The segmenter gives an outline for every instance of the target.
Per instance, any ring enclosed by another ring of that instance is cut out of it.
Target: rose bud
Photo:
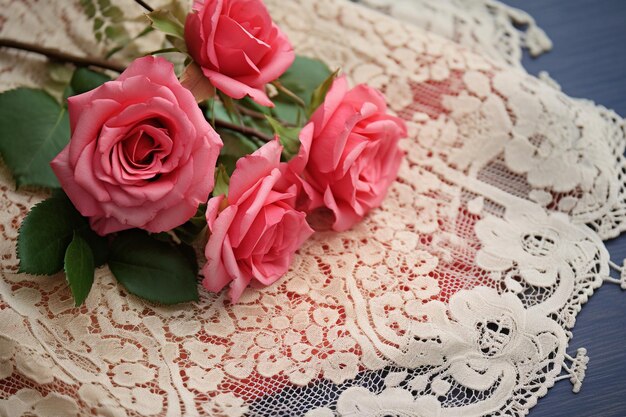
[[[293,48],[285,35],[272,20],[262,0],[196,0],[193,5],[193,11],[188,14],[185,24],[185,39],[189,52],[204,74],[216,88],[232,98],[239,99],[249,95],[256,103],[265,106],[274,106],[264,91],[264,86],[280,77],[291,65],[296,57]]]

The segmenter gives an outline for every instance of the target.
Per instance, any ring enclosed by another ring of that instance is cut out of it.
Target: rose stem
[[[239,132],[243,134],[252,136],[257,138],[264,142],[269,142],[273,140],[273,138],[267,135],[252,128],[247,127],[228,122],[220,119],[215,119],[215,126]]]
[[[153,12],[154,10],[154,9],[142,0],[135,0],[136,3],[140,5],[149,12]]]
[[[299,106],[305,109],[306,109],[306,105],[304,101],[290,90],[288,89],[284,86],[277,80],[271,83],[281,92],[285,94],[293,101]]]
[[[89,57],[81,57],[68,54],[55,49],[47,48],[10,39],[0,38],[0,47],[4,47],[37,53],[45,56],[52,60],[65,62],[69,62],[79,67],[86,66],[93,66],[114,71],[120,73],[124,71],[125,67],[122,65],[111,62],[107,60]]]
[[[52,60],[65,62],[69,62],[77,66],[93,66],[114,71],[120,73],[124,71],[125,67],[102,59],[75,56],[53,49],[46,48],[9,39],[0,38],[0,47],[5,47],[37,53],[45,56]],[[221,120],[215,120],[215,125],[255,137],[265,142],[273,141],[273,138],[262,133],[254,129],[245,126],[241,126]]]
[[[265,114],[261,112],[256,111],[247,107],[243,106],[239,104],[236,104],[238,110],[243,114],[259,120],[267,120]],[[296,127],[296,125],[280,119],[277,119],[280,123],[287,127]]]
[[[246,107],[239,104],[235,104],[237,108],[242,114],[247,115],[253,118],[262,120],[266,120],[265,114]]]

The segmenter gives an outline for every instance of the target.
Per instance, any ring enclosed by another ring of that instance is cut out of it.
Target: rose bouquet
[[[248,285],[270,285],[284,275],[300,245],[314,232],[306,217],[317,209],[327,213],[332,228],[339,232],[350,228],[381,203],[398,170],[403,155],[397,143],[407,132],[402,120],[388,113],[383,94],[363,84],[350,89],[347,80],[318,61],[296,56],[287,37],[273,21],[260,0],[197,0],[182,22],[170,11],[147,8],[150,27],[144,32],[163,31],[167,44],[163,49],[136,59],[125,69],[100,60],[88,60],[8,42],[2,44],[61,57],[76,64],[59,102],[43,90],[20,88],[0,94],[0,151],[18,186],[36,186],[50,188],[49,198],[33,207],[21,224],[17,248],[21,272],[50,276],[63,270],[77,306],[85,300],[93,283],[95,268],[107,264],[118,281],[131,293],[151,301],[169,304],[198,300],[198,275],[205,289],[217,292],[228,286],[230,299],[235,303]],[[107,75],[118,68],[120,74],[114,80]],[[108,68],[109,72],[96,71],[93,67]]]

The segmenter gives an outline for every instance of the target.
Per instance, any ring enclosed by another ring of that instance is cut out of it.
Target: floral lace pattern
[[[375,212],[354,230],[342,234],[320,233],[305,246],[288,276],[278,286],[247,292],[237,306],[213,294],[189,308],[157,308],[122,292],[106,269],[99,270],[95,292],[80,309],[73,308],[66,286],[58,280],[24,280],[23,276],[5,270],[1,284],[4,308],[0,313],[6,347],[3,357],[7,375],[13,375],[22,396],[39,385],[55,387],[55,392],[77,389],[74,395],[91,410],[123,409],[129,415],[163,415],[173,409],[195,414],[240,415],[250,410],[259,415],[274,415],[275,408],[261,409],[258,396],[323,380],[348,387],[335,402],[318,409],[302,406],[301,413],[335,412],[341,415],[398,411],[394,398],[407,398],[400,407],[425,406],[470,415],[482,415],[490,407],[521,413],[509,400],[516,395],[536,397],[533,383],[543,387],[560,372],[568,338],[565,329],[572,325],[579,302],[572,294],[589,295],[606,273],[607,253],[591,231],[571,224],[564,214],[547,215],[541,208],[482,184],[476,189],[443,180],[443,175],[422,170],[409,158],[383,209]],[[353,383],[362,370],[377,371],[387,382],[379,393]],[[321,396],[304,398],[314,404],[329,402]],[[430,196],[430,204],[416,203],[418,195]],[[32,394],[31,411],[43,400]],[[11,408],[18,397],[11,396],[4,405]],[[31,366],[33,355],[43,359]]]
[[[83,306],[76,309],[62,277],[47,278],[18,275],[15,245],[18,227],[28,208],[43,198],[40,192],[16,190],[5,169],[0,174],[0,222],[2,267],[0,281],[0,415],[218,416],[346,416],[409,415],[440,416],[524,415],[560,376],[566,362],[571,380],[578,389],[587,362],[583,349],[573,358],[565,352],[578,311],[608,273],[608,253],[599,239],[622,231],[621,153],[624,145],[624,124],[615,114],[586,102],[572,100],[546,84],[438,36],[341,0],[266,2],[301,54],[319,57],[334,66],[341,65],[353,83],[366,81],[384,90],[392,108],[410,122],[410,136],[402,145],[408,154],[384,204],[353,229],[342,234],[319,232],[302,248],[287,276],[272,287],[248,290],[234,306],[221,295],[203,293],[200,303],[160,308],[125,293],[106,268],[98,269],[91,295]],[[15,64],[12,52],[0,52],[2,88],[45,79],[34,58]],[[64,12],[80,21],[72,7],[50,5],[22,18],[21,23]],[[89,41],[79,39],[80,27],[68,31],[66,42],[88,49]],[[20,28],[3,23],[0,33],[18,37]],[[33,38],[42,40],[44,24]]]
[[[289,3],[277,10],[288,32],[305,53],[317,56],[349,73],[355,82],[365,82],[383,89],[393,109],[412,123],[414,137],[454,168],[515,195],[534,201],[550,210],[558,210],[569,214],[576,223],[592,225],[603,239],[614,237],[624,229],[624,195],[622,175],[626,128],[623,119],[613,112],[587,101],[570,99],[551,85],[522,72],[472,53],[468,49],[412,26],[404,26],[391,19],[385,19],[361,8],[351,7],[349,13],[341,13],[342,7],[333,6],[319,13],[327,20],[296,24],[288,17],[312,12],[297,3]],[[374,31],[363,31],[363,24],[370,19]],[[336,39],[349,37],[348,43],[338,45]],[[335,27],[333,18],[342,22],[341,28]]]

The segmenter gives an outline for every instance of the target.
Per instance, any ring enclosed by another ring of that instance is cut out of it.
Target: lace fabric
[[[5,169],[0,174],[1,203],[0,354],[0,415],[215,416],[369,416],[382,415],[440,416],[525,415],[557,380],[567,378],[580,390],[587,359],[583,348],[570,355],[566,351],[577,313],[608,274],[608,254],[600,239],[622,231],[624,123],[616,114],[588,102],[570,99],[554,88],[478,50],[342,0],[267,0],[273,17],[285,29],[300,54],[314,56],[343,69],[353,84],[365,82],[383,90],[392,109],[409,122],[410,135],[403,143],[407,156],[384,204],[353,229],[343,233],[319,232],[303,246],[288,275],[272,287],[248,290],[237,305],[231,305],[223,295],[203,294],[199,303],[165,308],[141,301],[125,292],[106,268],[98,269],[94,286],[84,306],[75,309],[64,279],[18,275],[15,245],[19,224],[30,207],[44,197],[39,191],[17,190]],[[29,12],[12,3],[15,22],[3,24],[1,34],[84,50],[97,50],[87,25],[68,25],[64,34],[43,16],[65,16],[68,21],[82,22],[76,5],[46,5]],[[46,79],[36,57],[1,51],[2,89],[21,84],[36,85]],[[39,22],[34,33],[23,33],[25,23]]]
[[[568,213],[575,222],[590,225],[605,239],[616,237],[623,229],[624,195],[622,173],[624,166],[625,123],[615,112],[586,100],[575,100],[553,90],[561,89],[545,72],[539,79],[517,74],[506,66],[496,65],[491,75],[482,68],[459,68],[449,65],[450,73],[443,79],[436,75],[411,83],[414,101],[404,108],[411,115],[426,113],[430,118],[417,134],[428,148],[439,147],[434,141],[438,134],[444,138],[442,157],[453,167],[521,197],[530,199],[549,209]],[[420,0],[359,0],[363,4],[458,43],[477,54],[516,67],[521,65],[521,47],[527,47],[533,56],[551,49],[551,42],[530,16],[522,11],[495,1],[485,0],[431,2]],[[525,26],[525,31],[520,32],[515,25]],[[498,116],[483,116],[494,111]],[[600,146],[596,145],[598,140],[605,142]]]
[[[458,43],[479,54],[495,60],[501,60],[512,66],[521,67],[522,48],[526,48],[532,56],[536,56],[551,49],[552,42],[531,16],[523,11],[493,0],[442,0],[438,1],[418,0],[354,0],[357,2],[409,23]]]

